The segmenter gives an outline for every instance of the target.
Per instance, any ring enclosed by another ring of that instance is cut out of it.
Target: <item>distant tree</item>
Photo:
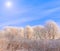
[[[50,21],[46,22],[45,28],[48,36],[46,36],[50,39],[55,39],[57,34],[58,34],[59,27],[58,26],[54,21]]]

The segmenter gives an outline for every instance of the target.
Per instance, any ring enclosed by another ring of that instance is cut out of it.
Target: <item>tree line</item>
[[[59,30],[60,32],[59,27],[56,23],[57,22],[52,21],[48,21],[43,25],[45,26],[40,25],[34,26],[29,26],[29,25],[23,28],[24,27],[17,27],[7,26],[3,28],[4,29],[0,31],[0,35],[1,33],[0,38],[4,38],[4,37],[11,40],[22,39],[28,39],[33,40],[46,39],[58,39],[59,37],[59,33],[60,35]]]

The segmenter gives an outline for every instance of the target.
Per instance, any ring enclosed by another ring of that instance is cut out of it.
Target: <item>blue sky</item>
[[[19,26],[25,27],[27,25],[33,26],[36,25],[41,25],[39,24],[44,25],[47,20],[55,20],[53,21],[58,22],[56,23],[60,25],[60,0],[0,0],[0,28],[4,27],[5,26],[14,26],[21,27]],[[7,8],[5,5],[6,1],[7,3],[8,1],[12,3],[12,7],[11,8]]]

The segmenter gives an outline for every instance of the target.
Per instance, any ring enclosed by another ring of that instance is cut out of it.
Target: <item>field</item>
[[[14,41],[10,41],[10,42],[6,40],[3,39],[3,41],[1,38],[0,43],[0,51],[60,51],[60,40],[56,39],[58,40],[28,40],[24,39],[26,40]]]

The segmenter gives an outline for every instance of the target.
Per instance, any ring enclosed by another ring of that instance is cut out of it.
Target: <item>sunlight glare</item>
[[[12,2],[9,2],[9,1],[5,3],[6,7],[8,7],[8,8],[12,7]]]

